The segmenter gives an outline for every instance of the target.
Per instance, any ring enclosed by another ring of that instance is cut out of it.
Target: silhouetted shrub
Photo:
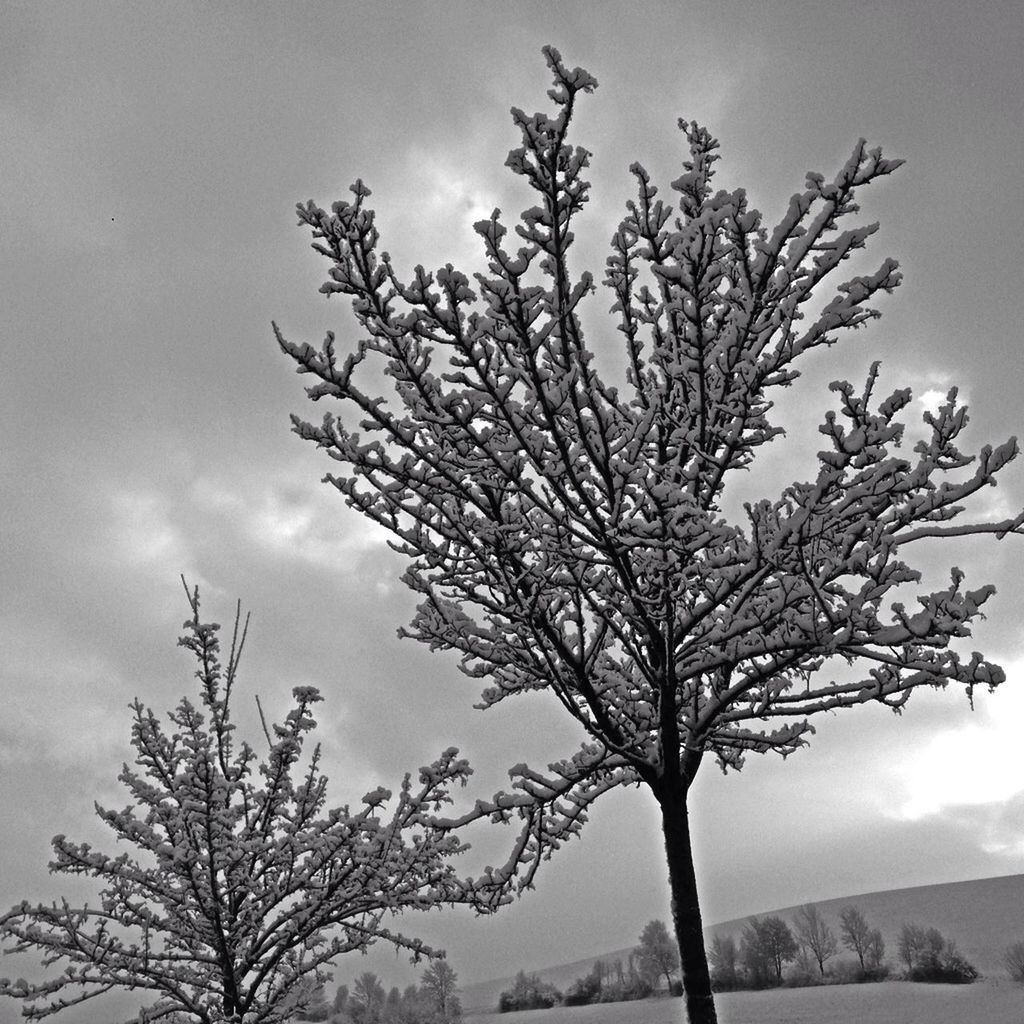
[[[957,952],[951,943],[938,963],[927,965],[913,969],[909,975],[910,980],[954,984],[971,984],[980,977],[980,973],[975,966],[970,963]]]
[[[564,999],[564,1006],[575,1006],[645,999],[654,993],[654,985],[650,979],[631,967],[628,974],[621,969],[621,962],[617,971],[613,971],[601,961],[597,961],[589,974],[575,980],[566,992]],[[683,988],[680,983],[674,982],[678,986],[680,995]]]
[[[644,978],[628,978],[621,983],[617,982],[606,983],[601,992],[599,1001],[603,1003],[638,1000],[650,997],[654,992],[653,986]]]
[[[564,1005],[573,1006],[588,1005],[599,1001],[602,994],[600,988],[593,983],[593,979],[588,976],[576,980],[565,993]]]
[[[523,1010],[550,1008],[562,1001],[562,994],[550,984],[542,981],[537,975],[527,976],[523,970],[517,975],[512,989],[501,993],[499,1000],[499,1013]]]
[[[935,928],[925,929],[913,924],[903,924],[899,939],[899,954],[907,965],[906,978],[913,981],[955,984],[968,984],[976,981],[980,974],[976,968],[960,955],[952,941],[948,940]]]
[[[826,984],[825,974],[820,969],[810,953],[806,948],[802,948],[796,957],[792,965],[783,978],[782,985],[790,988],[816,986]]]
[[[749,988],[742,976],[738,975],[731,977],[712,976],[712,989],[714,993],[724,992],[737,991]]]

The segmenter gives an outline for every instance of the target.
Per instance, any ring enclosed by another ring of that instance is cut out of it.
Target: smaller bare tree
[[[865,957],[867,953],[871,930],[861,911],[856,906],[848,905],[840,911],[840,931],[844,944],[857,955],[862,971],[866,969]]]
[[[470,890],[455,874],[449,860],[466,848],[456,836],[433,825],[432,814],[449,801],[449,788],[465,783],[470,767],[451,750],[421,772],[418,787],[406,776],[390,815],[382,813],[393,795],[381,787],[364,796],[361,810],[325,809],[327,779],[319,773],[320,746],[302,764],[306,737],[317,726],[311,710],[321,698],[314,687],[295,688],[295,704],[282,725],[275,725],[265,761],[245,742],[236,745],[230,703],[247,630],[237,613],[227,666],[219,661],[218,625],[199,622],[199,591],[186,588],[192,613],[180,641],[198,660],[199,708],[184,697],[170,717],[171,730],[137,699],[132,706],[135,768],[124,765],[119,776],[133,802],[123,811],[96,807],[99,817],[136,852],[112,857],[57,835],[51,871],[102,880],[99,907],[72,908],[66,900],[34,906],[25,901],[0,917],[0,935],[15,941],[9,952],[41,951],[45,965],[66,964],[61,975],[38,983],[0,979],[0,994],[24,1000],[23,1016],[35,1021],[118,988],[150,992],[156,1000],[132,1019],[137,1024],[158,1021],[247,1024],[277,1024],[305,1008],[335,958],[383,939],[415,955],[434,953],[421,942],[388,929],[389,914],[464,901]]]
[[[423,974],[421,988],[427,996],[434,1014],[433,1021],[437,1024],[450,1024],[461,1019],[461,1004],[456,992],[457,973],[445,959],[435,959]]]
[[[760,918],[755,916],[750,918],[742,936],[741,955],[755,988],[781,984],[784,965],[795,959],[798,951],[798,945],[787,923],[777,915]]]
[[[898,952],[901,959],[906,965],[908,974],[917,968],[935,961],[941,953],[945,941],[937,930],[933,928],[927,930],[919,925],[911,923],[903,923],[898,939]]]
[[[356,1024],[380,1024],[387,996],[383,986],[375,973],[366,970],[355,982],[349,1004],[349,1012]]]
[[[867,943],[865,957],[868,972],[878,972],[883,966],[885,951],[885,943],[880,929],[874,928],[869,930],[867,938]]]
[[[824,963],[836,954],[838,947],[836,936],[823,918],[816,905],[806,904],[796,912],[793,922],[797,940],[818,965],[820,976],[824,976]]]
[[[671,991],[673,973],[679,969],[680,962],[677,945],[670,936],[664,922],[660,920],[650,920],[642,931],[639,944],[636,950],[641,973],[656,985],[660,976],[665,978],[667,987]]]
[[[712,973],[712,981],[716,990],[730,990],[739,986],[739,951],[733,935],[724,936],[716,935],[709,951],[709,963]]]

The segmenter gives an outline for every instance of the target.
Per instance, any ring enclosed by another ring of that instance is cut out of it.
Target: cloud
[[[934,388],[930,388],[918,395],[916,400],[923,408],[929,412],[934,413],[945,403],[947,396],[947,391]]]
[[[345,517],[340,496],[310,476],[276,472],[271,479],[240,476],[230,473],[200,475],[192,484],[191,495],[201,515],[212,515],[231,524],[234,533],[241,536],[269,555],[321,566],[344,566],[360,555],[383,547],[390,536],[384,529],[367,520]]]
[[[171,519],[167,496],[156,491],[119,488],[110,493],[110,535],[105,539],[107,552],[128,564],[172,563],[182,565],[190,561],[190,552],[180,529]]]
[[[904,758],[894,774],[901,791],[887,812],[890,816],[907,821],[917,821],[930,816],[968,811],[975,808],[988,808],[997,816],[1015,801],[1024,800],[1024,745],[1020,741],[1019,723],[1024,719],[1024,660],[1007,665],[1007,681],[993,693],[976,695],[976,711],[969,721],[942,729]]]
[[[47,764],[81,769],[85,763],[103,763],[126,731],[123,721],[112,722],[108,707],[96,701],[94,695],[110,685],[117,673],[115,664],[97,655],[83,657],[80,652],[50,650],[44,663],[32,657],[35,651],[7,648],[7,678],[17,683],[5,700],[4,720],[0,726],[0,766],[14,770],[37,759],[40,750],[47,750]],[[55,721],[67,727],[54,734]]]
[[[409,277],[411,268],[420,263],[429,270],[448,262],[467,274],[485,268],[484,248],[472,225],[489,217],[495,207],[504,207],[511,191],[516,189],[520,198],[527,195],[502,164],[512,138],[507,131],[499,136],[494,125],[480,124],[468,134],[471,141],[452,142],[449,138],[435,142],[416,141],[407,147],[404,158],[377,190],[370,202],[378,212],[382,248],[394,254],[399,277]]]
[[[986,853],[1016,858],[1024,857],[1024,792],[1018,792],[1010,799],[1001,804],[983,809],[984,813],[983,820],[975,821],[972,832],[976,835],[981,835],[981,847]]]
[[[906,376],[906,382],[911,386],[914,397],[914,402],[903,415],[908,427],[907,439],[911,444],[917,441],[931,436],[931,428],[925,423],[923,418],[926,413],[934,415],[947,403],[950,390],[955,386],[950,375],[930,373],[924,377],[911,373]],[[964,387],[956,386],[956,408],[971,406],[969,393]]]
[[[222,597],[225,591],[216,584],[224,563],[287,562],[300,569],[312,566],[329,571],[351,571],[354,565],[383,550],[390,534],[365,519],[346,515],[341,497],[310,474],[275,467],[264,474],[235,466],[211,464],[198,473],[190,468],[176,476],[172,485],[147,479],[101,485],[96,530],[88,545],[94,561],[133,577],[165,577],[172,580],[183,573],[190,585],[197,584],[206,597]],[[180,592],[168,596],[178,602]]]

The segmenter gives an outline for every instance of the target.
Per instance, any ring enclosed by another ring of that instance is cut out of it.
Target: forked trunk
[[[717,1024],[717,1019],[703,935],[703,929],[697,889],[685,793],[666,797],[660,802],[664,840],[669,873],[672,916],[679,949],[683,987],[689,1024]]]

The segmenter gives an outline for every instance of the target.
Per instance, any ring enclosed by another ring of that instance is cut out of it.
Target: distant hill
[[[1024,941],[1024,873],[984,879],[883,891],[821,901],[815,904],[839,936],[838,920],[841,909],[850,904],[858,906],[871,926],[880,928],[886,941],[887,958],[895,961],[898,933],[903,923],[915,923],[936,928],[955,943],[962,954],[986,975],[1006,975],[1002,960],[1004,948],[1013,941]],[[733,934],[737,936],[746,923],[746,917],[714,925],[706,931],[709,936]],[[768,912],[791,919],[798,908],[794,906]]]
[[[886,943],[886,958],[895,963],[897,938],[903,922],[936,928],[955,943],[960,952],[986,976],[1006,975],[1002,962],[1004,948],[1014,941],[1024,941],[1024,874],[983,879],[875,892],[819,901],[815,904],[839,937],[839,911],[848,904],[857,905],[871,926],[880,928]],[[598,958],[610,964],[628,959],[631,947],[537,971],[538,976],[563,991],[576,979],[588,973]],[[466,986],[462,991],[462,1003],[467,1013],[495,1010],[501,992],[512,986],[514,975]],[[750,915],[710,926],[704,930],[709,944],[718,935],[738,938]],[[759,916],[770,912],[791,921],[798,906],[776,909],[753,910]],[[841,956],[850,956],[843,946]]]

